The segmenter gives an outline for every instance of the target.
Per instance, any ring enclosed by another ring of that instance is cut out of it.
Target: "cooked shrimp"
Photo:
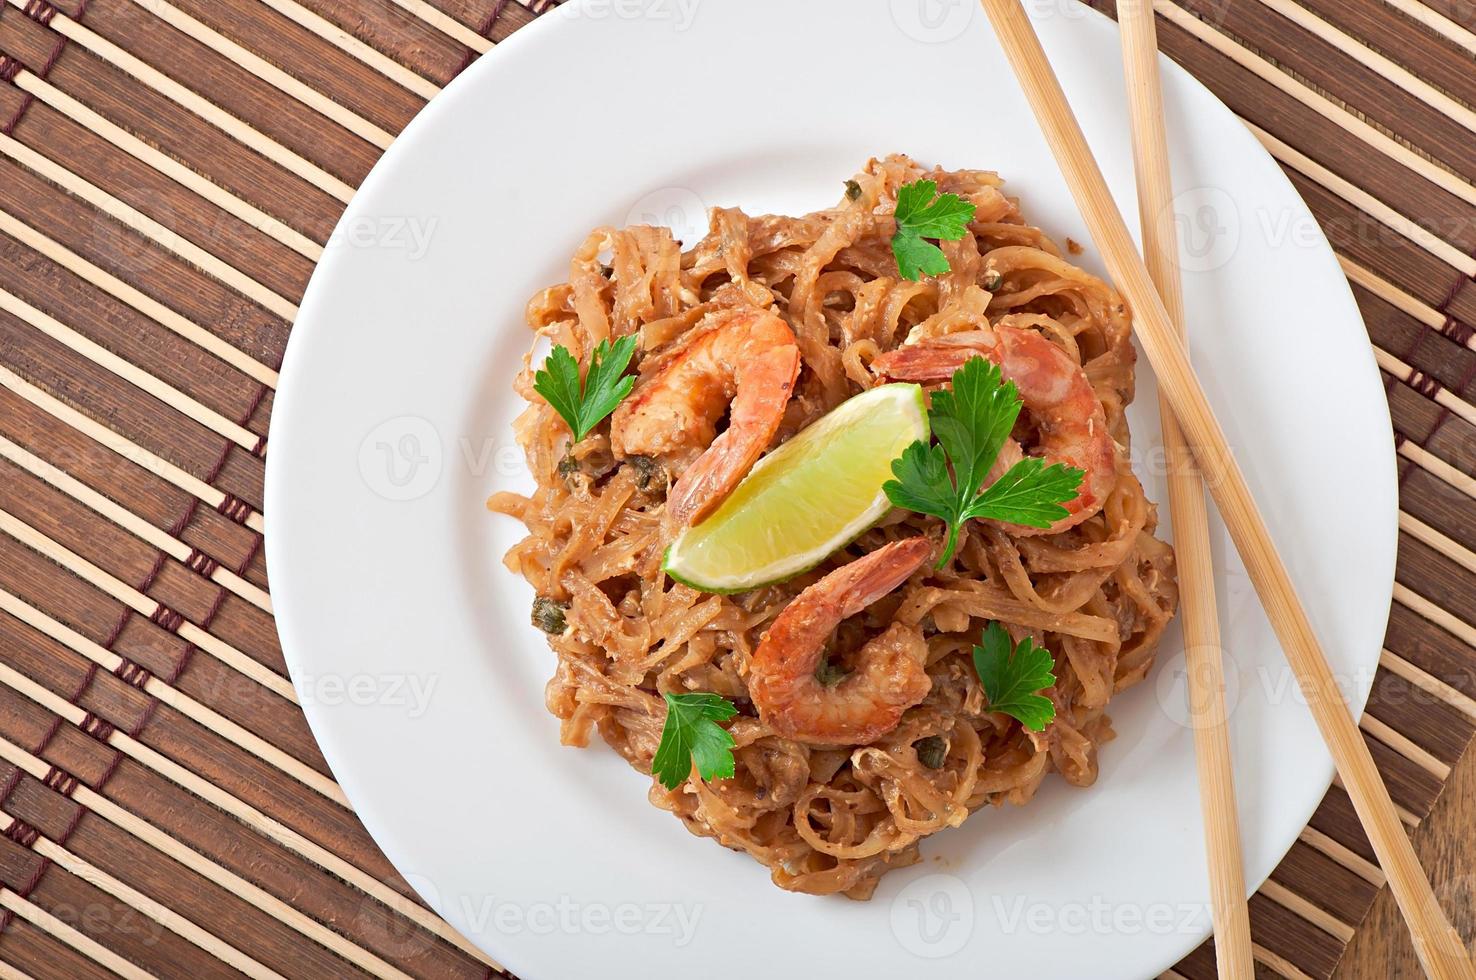
[[[1101,403],[1082,368],[1067,353],[1036,332],[1010,327],[947,334],[885,353],[872,362],[873,370],[891,379],[921,382],[945,381],[970,358],[982,355],[999,365],[1003,377],[1015,383],[1024,407],[1037,424],[1041,454],[1048,462],[1065,464],[1085,471],[1078,497],[1064,505],[1070,514],[1045,529],[1009,525],[1011,532],[1018,535],[1056,533],[1080,523],[1099,511],[1116,483],[1117,454]],[[1019,448],[1011,440],[1000,459],[1018,458]],[[991,480],[1001,474],[991,471]]]
[[[855,669],[832,686],[825,686],[816,676],[827,640],[842,620],[855,615],[894,590],[929,559],[933,549],[927,538],[915,537],[891,543],[832,572],[800,593],[776,618],[756,650],[751,663],[750,693],[763,721],[779,734],[807,743],[849,745],[870,743],[895,728],[906,710],[921,701],[932,687],[925,668],[927,649],[919,629],[897,622],[857,651]]]
[[[612,423],[612,442],[617,456],[657,456],[679,468],[686,466],[667,496],[667,518],[677,526],[695,524],[711,513],[729,494],[769,444],[781,422],[800,369],[801,356],[793,332],[782,318],[767,310],[744,306],[711,314],[697,336],[617,408]],[[716,436],[716,427],[727,411],[730,420],[726,431]]]

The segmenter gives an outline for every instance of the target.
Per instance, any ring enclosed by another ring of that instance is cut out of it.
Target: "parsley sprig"
[[[929,418],[937,443],[915,440],[891,466],[894,477],[883,488],[893,505],[943,519],[948,527],[947,544],[936,566],[941,568],[952,558],[962,523],[973,518],[991,519],[1045,529],[1069,513],[1062,504],[1077,497],[1084,471],[1032,457],[1023,458],[987,487],[980,488],[1016,422],[1022,404],[1014,382],[1004,382],[999,367],[981,356],[969,360],[952,375],[951,390],[941,389],[932,394]]]
[[[989,702],[988,710],[1013,716],[1031,731],[1040,732],[1055,716],[1055,703],[1038,692],[1055,685],[1057,678],[1053,675],[1054,659],[1047,649],[1036,646],[1028,636],[1017,645],[1012,643],[1009,634],[999,622],[993,622],[983,631],[982,646],[974,645],[972,653],[975,667]]]
[[[636,347],[636,336],[632,334],[619,339],[612,346],[608,340],[601,341],[592,352],[588,372],[582,383],[578,363],[569,350],[561,345],[554,347],[542,368],[535,373],[533,387],[557,411],[573,432],[575,442],[580,441],[631,392],[635,378],[624,375]]]
[[[930,240],[957,240],[963,238],[976,210],[975,205],[952,193],[937,194],[936,181],[920,180],[898,188],[895,215],[897,230],[891,243],[900,274],[905,279],[918,281],[922,274],[940,275],[949,271],[950,266],[942,250]]]
[[[695,763],[700,778],[705,780],[730,778],[734,775],[733,736],[717,723],[728,720],[738,714],[733,704],[719,695],[708,693],[668,694],[663,695],[668,709],[659,744],[652,761],[652,771],[666,789],[675,789],[687,780]]]

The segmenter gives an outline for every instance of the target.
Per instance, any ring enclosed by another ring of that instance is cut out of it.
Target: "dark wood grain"
[[[26,145],[47,147],[49,156],[66,161],[75,174],[163,225],[170,233],[216,256],[290,302],[299,301],[311,271],[311,262],[238,218],[220,210],[167,177],[46,105],[33,105],[14,133]]]
[[[1476,160],[1470,155],[1471,135],[1458,122],[1417,99],[1357,59],[1346,54],[1262,4],[1253,2],[1222,3],[1211,0],[1186,0],[1182,5],[1278,64],[1293,65],[1300,79],[1321,91],[1332,92],[1381,129],[1398,134],[1464,176],[1476,175]],[[1392,190],[1374,174],[1366,174],[1367,183],[1383,190]],[[1348,161],[1354,173],[1358,168],[1354,161]],[[1476,233],[1476,229],[1466,229],[1467,236]],[[1342,150],[1346,137],[1336,145]]]
[[[1469,754],[1453,774],[1431,816],[1412,836],[1415,847],[1452,922],[1471,950],[1476,942],[1476,840],[1470,830],[1476,823],[1476,754]],[[1355,937],[1336,973],[1338,980],[1420,977],[1418,961],[1391,896],[1386,890],[1376,897],[1366,922]]]
[[[176,6],[274,64],[290,66],[293,76],[391,133],[398,133],[423,106],[425,100],[262,4],[220,3],[215,0],[179,0]],[[241,71],[229,74],[230,88],[242,95],[223,94],[225,108],[298,151],[306,153],[326,135],[335,139],[332,129],[313,113],[294,107],[249,73]],[[371,164],[377,153],[357,149],[368,154]],[[151,25],[143,24],[139,30],[154,30]]]
[[[1312,847],[1299,841],[1291,849],[1272,875],[1273,879],[1344,922],[1358,922],[1367,913],[1378,891],[1372,884]]]
[[[199,346],[183,338],[4,234],[0,234],[0,261],[20,273],[7,291],[82,335],[149,372],[152,376],[233,421],[238,421],[248,412],[261,386],[259,382],[202,350]],[[266,435],[265,419],[255,418],[245,426],[259,435]]]
[[[22,919],[14,919],[7,928],[7,933],[0,941],[0,948],[4,949],[6,959],[33,977],[65,977],[77,980],[116,980],[116,975],[94,963],[89,959]]]
[[[1387,670],[1379,670],[1367,706],[1367,713],[1410,739],[1447,766],[1458,761],[1469,745],[1476,725],[1470,718],[1438,697],[1412,685],[1403,678]]]
[[[95,420],[107,420],[113,429],[125,429],[134,443],[202,478],[213,472],[227,444],[224,437],[180,414],[160,410],[160,402],[128,382],[9,314],[0,313],[0,355],[12,370]],[[217,488],[234,494],[259,508],[262,500],[263,462],[242,451],[252,461],[222,472]]]
[[[121,225],[5,157],[0,157],[0,207],[74,252],[184,316],[229,343],[273,367],[279,366],[289,326],[281,319],[163,248]]]
[[[420,74],[440,84],[448,83],[466,63],[468,52],[465,47],[414,16],[391,0],[303,0],[303,5]]]
[[[1393,15],[1381,5],[1345,3],[1338,0],[1302,0],[1302,5],[1315,11],[1319,16],[1383,54],[1407,66],[1424,80],[1469,105],[1476,105],[1476,75],[1470,71],[1470,56],[1453,43],[1409,19]],[[1449,16],[1451,4],[1436,2],[1431,7]]]
[[[188,86],[206,88],[213,104],[352,185],[360,182],[379,152],[356,136],[282,97],[275,88],[159,20],[129,0],[111,0],[90,5],[85,24],[143,61]],[[224,33],[279,65],[280,35],[291,36],[294,46],[290,60],[295,74],[306,74],[309,84],[376,122],[399,127],[421,106],[421,102],[321,39],[297,28],[259,4],[235,4],[225,20],[232,27]],[[182,1],[174,6],[212,26],[219,26],[223,4]],[[72,47],[63,58],[78,65],[68,71],[83,76],[101,71],[88,55]],[[168,116],[160,130],[171,141],[178,141],[187,133],[173,128],[173,120],[187,117],[177,109],[166,109]],[[224,155],[217,152],[210,157],[212,167],[223,169]],[[319,214],[311,231],[327,233]],[[128,83],[124,92],[144,88],[137,83]],[[268,189],[274,185],[263,181],[261,188]],[[60,85],[69,75],[58,75]]]

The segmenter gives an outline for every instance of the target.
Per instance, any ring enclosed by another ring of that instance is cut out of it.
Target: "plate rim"
[[[502,58],[480,58],[444,87],[410,122],[368,173],[341,217],[339,226],[355,217],[359,208],[385,184],[405,177],[399,170],[399,158],[418,142],[421,132],[436,125],[441,117],[453,114],[463,91],[490,84],[485,78],[503,72]],[[282,358],[272,422],[291,424],[298,394],[307,382],[298,380],[304,344],[293,341],[306,333],[301,326],[319,315],[319,307],[328,302],[321,270],[335,266],[342,260],[330,253],[315,266]],[[497,47],[521,52],[535,44],[557,43],[561,10],[598,5],[609,0],[569,0],[500,41]],[[296,688],[304,662],[300,655],[306,640],[288,639],[299,630],[294,618],[298,600],[274,596],[275,621],[283,656]],[[346,771],[357,768],[347,763],[350,753],[341,751],[325,713],[315,704],[302,705],[315,741],[336,775],[342,762]],[[396,853],[401,849],[382,842],[396,837],[380,814],[361,810],[357,804],[352,809],[398,871],[401,865]],[[285,481],[281,454],[267,456],[263,511],[268,514],[280,510],[275,505]],[[287,546],[268,533],[263,536],[269,579],[283,581],[280,571],[291,559],[284,556]],[[1398,485],[1391,480],[1390,505],[1385,532],[1390,555],[1397,554],[1398,526]],[[1161,55],[1165,72],[1172,72],[1221,107],[1225,103],[1187,70]],[[1197,936],[1185,937],[1171,957],[1160,965],[1160,971],[1172,966],[1209,936],[1208,928]],[[1257,156],[1276,165],[1275,159],[1248,130],[1241,128],[1231,138],[1248,142]],[[1275,863],[1258,880],[1247,879],[1248,895],[1254,895],[1298,839],[1294,832]],[[1363,712],[1373,683],[1372,670],[1350,706],[1356,720]],[[1396,563],[1390,558],[1382,624],[1386,631],[1391,608]],[[1278,165],[1278,176],[1307,215],[1312,211]],[[1317,224],[1318,253],[1335,264],[1335,253]],[[435,912],[456,928],[460,915],[427,898]],[[338,780],[352,803],[356,797],[357,772]],[[1341,277],[1348,302],[1361,322],[1363,318],[1346,277]],[[1086,18],[1099,17],[1116,31],[1116,23],[1092,7],[1082,6]],[[1335,771],[1329,758],[1324,774],[1313,780],[1330,787]],[[1366,356],[1369,371],[1376,381],[1379,370],[1371,345]],[[471,939],[488,956],[505,963],[504,954]],[[1389,460],[1396,450],[1391,419],[1388,432]],[[1397,475],[1397,467],[1389,462],[1386,475]],[[1305,827],[1317,804],[1300,822]],[[1389,405],[1381,400],[1386,419]]]

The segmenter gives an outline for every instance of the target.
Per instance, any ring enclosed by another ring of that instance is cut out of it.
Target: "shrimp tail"
[[[878,356],[872,363],[872,369],[877,373],[888,378],[908,380],[926,384],[946,381],[969,360],[975,357],[986,356],[986,352],[971,347],[937,346],[930,344],[916,344],[897,348]]]

